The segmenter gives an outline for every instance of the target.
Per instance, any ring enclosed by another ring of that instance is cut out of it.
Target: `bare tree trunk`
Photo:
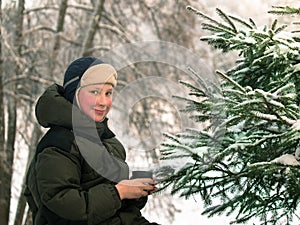
[[[105,0],[100,0],[102,1],[97,1],[97,5],[96,6],[93,15],[93,19],[92,17],[91,22],[88,29],[88,33],[84,41],[82,49],[82,56],[88,56],[91,54],[92,50],[94,37],[98,27],[99,22],[101,21],[102,15],[104,8],[104,4]]]
[[[21,225],[22,223],[25,210],[26,205],[26,201],[25,197],[22,193],[24,192],[24,186],[23,184],[22,189],[21,196],[19,197],[17,210],[16,213],[14,225]]]
[[[49,75],[53,78],[53,74],[55,67],[57,59],[58,54],[60,49],[61,44],[60,41],[61,40],[60,36],[63,31],[64,27],[65,15],[66,15],[68,0],[62,0],[59,8],[59,12],[58,17],[56,29],[53,49],[52,54],[50,61],[49,71]]]
[[[0,29],[0,35],[1,39],[0,44],[0,180],[0,224],[4,225],[8,224],[9,210],[9,205],[7,201],[7,186],[4,178],[7,176],[6,156],[5,147],[5,122],[4,113],[3,90],[3,68],[2,47],[2,32],[1,34],[2,29]],[[2,25],[2,0],[0,0],[0,21]]]
[[[21,196],[20,196],[17,209],[16,214],[14,225],[22,225],[22,222],[25,215],[26,219],[27,220],[31,219],[26,217],[31,215],[32,214],[28,214],[24,215],[26,204],[26,200],[24,195],[23,194],[25,190],[25,179],[26,179],[25,177],[22,186]],[[42,134],[40,127],[38,124],[35,124],[33,129],[30,146],[29,149],[29,154],[27,163],[26,168],[26,172],[32,159],[34,155],[36,147],[40,138]]]
[[[33,225],[32,216],[32,214],[30,210],[28,210],[26,217],[25,224],[23,225]]]

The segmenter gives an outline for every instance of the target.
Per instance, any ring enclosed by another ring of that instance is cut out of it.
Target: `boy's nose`
[[[101,105],[105,105],[105,97],[101,94],[97,96],[96,99],[96,104]]]

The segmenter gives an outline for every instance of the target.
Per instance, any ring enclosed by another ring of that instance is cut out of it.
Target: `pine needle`
[[[223,20],[229,24],[232,29],[234,33],[237,33],[237,30],[234,24],[231,20],[230,17],[227,16],[223,11],[218,8],[216,10],[219,15]]]

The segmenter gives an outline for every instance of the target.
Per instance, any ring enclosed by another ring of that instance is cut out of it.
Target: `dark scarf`
[[[118,148],[124,148],[120,143],[115,141],[113,142],[115,146],[107,145],[107,140],[115,137],[114,133],[108,128],[107,123],[107,117],[101,122],[95,122],[88,118],[80,112],[79,112],[77,108],[73,108],[73,131],[75,138],[76,143],[81,154],[85,159],[90,166],[99,174],[104,177],[114,182],[118,182],[124,179],[128,179],[129,170],[127,164],[122,160],[115,156],[111,148],[116,148],[119,150]]]

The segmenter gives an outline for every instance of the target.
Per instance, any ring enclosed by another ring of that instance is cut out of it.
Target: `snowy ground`
[[[229,225],[231,219],[230,217],[222,216],[210,218],[205,217],[207,216],[200,215],[203,210],[202,206],[201,201],[197,201],[197,202],[193,199],[186,200],[184,199],[179,199],[174,197],[174,201],[176,201],[176,207],[181,211],[180,213],[176,213],[175,218],[172,224],[166,219],[168,218],[157,218],[157,216],[151,215],[147,215],[147,213],[144,213],[145,217],[151,221],[153,221],[166,225],[171,224],[169,225],[200,225],[198,224],[205,225],[216,224]]]

